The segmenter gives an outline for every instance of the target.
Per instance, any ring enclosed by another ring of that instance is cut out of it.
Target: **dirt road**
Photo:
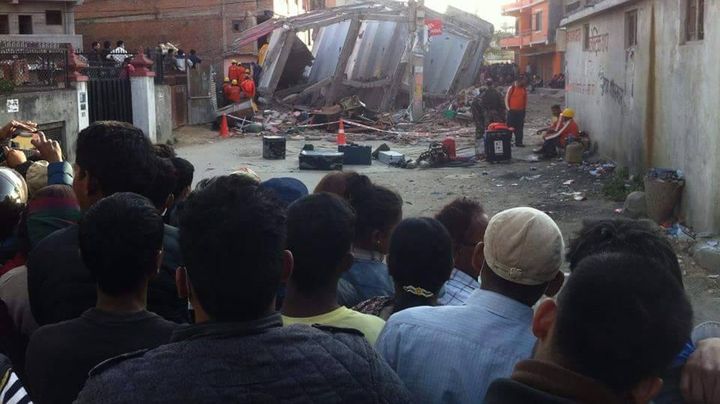
[[[531,135],[549,120],[549,107],[555,103],[562,104],[562,94],[531,94],[525,132],[526,142],[530,146],[523,149],[513,149],[513,162],[506,164],[492,164],[481,162],[468,168],[408,169],[393,168],[376,162],[370,167],[356,166],[350,168],[369,176],[372,180],[397,190],[405,201],[404,213],[406,217],[432,215],[447,203],[458,197],[467,197],[481,201],[490,215],[513,206],[530,206],[545,211],[557,221],[566,239],[571,238],[585,218],[614,216],[615,209],[621,208],[623,204],[606,200],[601,193],[604,180],[594,177],[583,167],[571,166],[560,160],[532,162],[532,147],[541,140]],[[333,144],[327,140],[314,141],[287,140],[287,160],[271,161],[262,159],[262,139],[254,135],[244,138],[218,139],[217,134],[206,128],[184,128],[176,133],[179,141],[178,154],[192,162],[196,168],[195,180],[231,173],[241,167],[250,167],[264,179],[287,176],[295,177],[303,181],[311,191],[325,172],[299,171],[297,156],[305,143],[311,143],[318,147],[332,148]],[[695,266],[685,252],[679,251],[682,266],[685,272],[686,287],[695,307],[695,321],[720,320],[720,311],[716,309],[720,298],[717,281],[708,277],[705,271]],[[357,142],[374,146],[387,142],[392,149],[414,158],[427,149],[430,140],[420,139],[410,144],[398,144],[383,140],[363,140]],[[470,137],[457,138],[459,155],[470,155],[474,149],[474,139]],[[586,199],[578,202],[572,195],[580,191]],[[349,134],[348,140],[366,136]],[[582,126],[582,116],[577,119]]]

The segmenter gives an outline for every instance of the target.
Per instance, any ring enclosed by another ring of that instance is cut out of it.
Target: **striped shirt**
[[[450,306],[464,305],[467,299],[475,290],[479,289],[480,285],[478,281],[462,271],[454,268],[449,279],[444,286],[444,292],[439,297],[437,302],[441,305],[452,305]]]
[[[2,387],[0,390],[0,403],[5,404],[27,404],[32,402],[27,392],[23,386],[22,383],[17,376],[12,370],[8,369],[2,377]]]

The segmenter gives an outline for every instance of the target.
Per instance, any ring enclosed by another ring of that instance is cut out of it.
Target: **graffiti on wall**
[[[600,82],[601,96],[608,96],[612,98],[617,103],[622,106],[624,105],[625,89],[619,85],[613,80],[605,76],[604,72],[601,71],[598,75]]]
[[[588,51],[597,53],[600,52],[607,52],[609,45],[609,34],[605,34],[590,36],[588,39]]]
[[[582,31],[579,27],[578,29],[568,31],[566,35],[567,42],[581,42],[582,40]]]
[[[566,91],[575,93],[577,94],[589,96],[594,95],[595,91],[595,84],[591,83],[572,82],[567,84]]]

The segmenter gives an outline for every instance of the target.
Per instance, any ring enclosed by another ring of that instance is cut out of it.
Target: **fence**
[[[69,77],[67,69],[68,63],[68,49],[66,44],[39,43],[16,41],[0,41],[0,93],[26,92],[47,90],[64,89],[69,87]]]
[[[91,81],[96,80],[126,78],[129,74],[127,65],[133,58],[135,54],[129,53],[125,54],[119,53],[111,53],[101,50],[98,52],[76,52],[76,54],[86,61],[89,66],[81,70],[84,75],[88,76]],[[164,84],[165,70],[169,67],[165,55],[160,53],[148,50],[144,54],[153,61],[152,69],[155,73],[155,84]]]

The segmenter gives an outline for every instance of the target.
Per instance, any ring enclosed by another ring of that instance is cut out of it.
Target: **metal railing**
[[[80,71],[91,80],[114,79],[127,77],[127,72],[123,71],[127,69],[127,65],[136,55],[132,53],[109,53],[101,50],[97,52],[93,51],[85,52],[75,52],[89,65]],[[164,54],[151,50],[146,50],[144,54],[154,62],[150,69],[155,72],[155,83],[160,84],[164,83],[165,73],[169,67]]]
[[[69,87],[69,75],[67,70],[68,62],[68,45],[61,44],[14,41],[0,41],[0,94],[8,94],[21,92],[42,91],[64,89]]]

